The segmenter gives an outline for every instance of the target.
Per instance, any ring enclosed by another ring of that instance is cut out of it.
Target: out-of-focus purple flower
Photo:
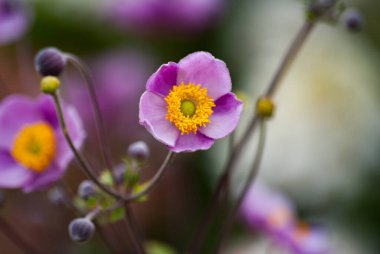
[[[275,238],[282,238],[283,234],[292,228],[295,220],[294,215],[294,210],[292,202],[285,196],[279,192],[272,190],[263,183],[261,182],[257,182],[247,192],[241,207],[241,214],[250,227],[256,230],[264,231],[266,233]]]
[[[295,254],[325,254],[329,253],[330,248],[327,233],[325,230],[319,227],[314,227],[302,222],[294,225],[293,227],[288,230],[283,238],[285,240],[285,244],[290,247],[291,251]]]
[[[135,51],[116,51],[107,54],[96,59],[92,69],[93,71],[96,92],[105,123],[109,130],[113,131],[109,133],[118,137],[118,140],[123,139],[127,136],[136,138],[140,129],[138,125],[138,103],[140,95],[143,93],[145,83],[152,69],[153,63],[149,56]],[[69,97],[78,110],[82,118],[90,130],[94,125],[94,118],[89,93],[84,83],[70,80],[70,84],[68,92]]]
[[[141,96],[139,118],[142,125],[158,140],[168,146],[171,151],[178,152],[189,152],[209,149],[213,144],[215,139],[223,138],[233,131],[238,124],[243,105],[231,91],[231,79],[227,68],[224,62],[213,57],[209,52],[196,52],[185,57],[178,63],[170,62],[161,66],[149,79],[146,86],[147,91]]]
[[[27,29],[29,25],[30,21],[30,15],[29,11],[22,0],[0,0],[0,45],[7,44],[15,41],[19,39],[23,36]]]
[[[55,182],[62,176],[73,157],[72,151],[69,148],[60,129],[58,120],[52,98],[46,95],[39,96],[36,100],[20,95],[13,95],[4,99],[0,105],[0,187],[5,188],[22,188],[24,192],[30,192],[47,186]],[[84,141],[85,135],[80,118],[74,108],[67,106],[64,109],[68,130],[76,147],[79,148]]]
[[[110,17],[117,23],[133,31],[146,32],[146,31],[159,33],[166,32],[188,32],[204,30],[210,26],[221,12],[224,5],[224,0],[114,0],[110,8]]]
[[[298,222],[295,215],[293,205],[291,201],[281,193],[271,189],[262,182],[257,182],[248,191],[243,201],[241,208],[241,215],[251,228],[263,232],[269,237],[273,239],[276,244],[288,249],[295,254],[325,254],[329,253],[329,243],[327,233],[321,227],[311,226],[303,222]]]

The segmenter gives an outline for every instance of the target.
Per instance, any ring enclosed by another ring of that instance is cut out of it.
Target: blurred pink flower
[[[156,33],[169,32],[187,32],[204,30],[214,23],[218,15],[222,11],[224,4],[224,0],[116,0],[112,2],[110,10],[110,16],[115,22],[132,30],[140,32],[145,32],[147,31]]]
[[[5,188],[22,188],[24,192],[28,192],[36,190],[52,184],[61,178],[67,168],[69,163],[73,158],[73,154],[66,142],[60,128],[53,101],[48,95],[41,95],[35,100],[25,96],[13,95],[4,99],[0,105],[0,187]],[[77,113],[74,108],[67,106],[64,110],[68,130],[73,140],[74,144],[77,148],[81,147],[85,137],[85,133],[82,127],[82,123]]]
[[[30,15],[29,11],[30,11],[22,0],[0,0],[0,45],[5,44],[11,43],[21,38],[25,33],[29,25],[30,21]]]
[[[138,124],[138,103],[140,95],[143,93],[145,84],[148,77],[153,68],[153,60],[147,55],[131,50],[129,51],[116,51],[108,53],[95,59],[92,70],[94,76],[96,93],[105,122],[110,135],[124,141],[126,137],[136,137],[139,131],[143,131]],[[71,100],[78,110],[85,123],[86,127],[93,130],[94,122],[92,107],[87,87],[82,80],[74,79],[70,79],[70,83],[68,87],[68,96]]]

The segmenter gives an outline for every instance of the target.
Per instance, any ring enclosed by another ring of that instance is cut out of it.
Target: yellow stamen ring
[[[165,99],[167,103],[167,112],[166,119],[171,122],[180,130],[182,135],[192,133],[190,132],[197,133],[198,127],[202,127],[211,122],[209,118],[213,112],[212,108],[215,107],[214,100],[206,93],[208,92],[207,88],[201,88],[200,84],[196,85],[193,83],[184,84],[183,82],[179,85],[174,85],[169,94]]]
[[[14,159],[21,164],[27,168],[38,173],[41,173],[47,169],[53,159],[56,152],[56,142],[54,132],[51,126],[45,123],[38,123],[34,124],[28,125],[22,128],[16,136],[11,153]]]

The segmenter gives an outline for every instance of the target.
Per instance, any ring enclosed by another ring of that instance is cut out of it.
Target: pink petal
[[[68,131],[72,140],[73,140],[75,147],[79,150],[84,142],[86,135],[82,122],[76,110],[70,106],[66,106],[65,109],[65,118]],[[57,150],[55,162],[60,171],[64,171],[67,167],[70,161],[73,159],[74,155],[68,145],[59,126],[55,131],[56,135]]]
[[[141,96],[140,103],[140,113],[139,111],[140,124],[144,125],[151,134],[158,140],[169,146],[174,146],[177,139],[180,134],[180,132],[172,123],[165,119],[167,112],[167,104],[165,100],[160,96],[151,92],[147,91]]]
[[[174,85],[177,85],[177,79],[178,67],[177,63],[171,62],[168,63],[161,66],[149,79],[146,86],[147,90],[163,96],[166,97],[169,93],[169,92]]]
[[[208,94],[215,100],[227,93],[231,91],[231,80],[230,75],[225,63],[222,61],[213,57],[210,53],[204,52],[197,52],[189,55],[182,59],[178,64],[179,67],[177,80],[177,84],[183,82],[186,84],[190,82],[197,84],[201,84],[201,86],[208,89]]]
[[[51,165],[42,173],[37,174],[39,173],[34,174],[32,179],[26,184],[23,187],[23,191],[27,193],[30,192],[40,189],[44,188],[53,184],[59,180],[62,176],[64,172],[59,168],[55,165]]]
[[[213,113],[210,117],[210,123],[206,127],[202,127],[198,129],[201,133],[211,138],[216,139],[222,138],[226,136],[232,132],[236,127],[239,122],[240,117],[243,106],[242,102],[236,98],[236,96],[232,93],[228,93],[215,101],[216,106],[213,109]]]
[[[13,142],[16,134],[27,124],[35,123],[43,120],[42,116],[36,106],[36,103],[31,99],[27,97],[18,95],[12,95],[14,96],[9,96],[5,99],[4,99],[0,105],[0,147],[9,149],[13,146]]]
[[[195,134],[194,133],[190,133],[190,134],[179,135],[179,136],[175,145],[175,146],[169,148],[171,151],[179,153],[180,152],[193,152],[199,150],[206,150],[210,148],[213,144],[214,140],[199,133]]]
[[[32,171],[30,171],[26,169],[16,162],[14,160],[11,155],[7,152],[5,151],[1,151],[0,154],[0,187],[3,188],[16,188],[21,187],[32,178],[33,174]]]

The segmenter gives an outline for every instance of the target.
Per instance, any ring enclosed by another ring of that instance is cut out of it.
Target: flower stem
[[[123,221],[127,229],[128,234],[138,254],[144,254],[146,253],[142,243],[142,239],[138,236],[138,231],[135,226],[136,221],[132,214],[131,208],[129,204],[126,204],[125,207],[126,217]]]
[[[265,120],[261,118],[259,122],[260,126],[260,131],[258,145],[255,157],[251,168],[248,175],[245,183],[242,190],[239,195],[238,198],[228,214],[225,220],[223,220],[223,224],[216,244],[216,253],[218,253],[222,243],[225,238],[230,230],[232,226],[238,210],[245,196],[245,195],[249,188],[254,182],[258,173],[259,169],[262,159],[264,150],[266,134],[265,125]]]
[[[113,165],[111,152],[109,144],[107,139],[106,130],[96,93],[93,79],[90,71],[87,67],[79,58],[74,55],[66,53],[66,55],[68,62],[72,63],[73,66],[78,69],[82,76],[85,80],[90,94],[91,102],[92,100],[93,109],[96,121],[95,122],[98,144],[106,167],[111,173],[114,181],[115,177],[113,171]]]
[[[200,247],[203,245],[207,234],[215,217],[215,215],[219,210],[220,204],[224,203],[228,195],[229,179],[236,161],[241,153],[242,150],[255,130],[258,122],[259,122],[259,116],[255,115],[250,122],[246,130],[230,155],[222,174],[220,177],[212,197],[210,204],[207,209],[201,225],[194,238],[190,247],[190,253],[194,254],[199,252]],[[275,73],[273,78],[264,94],[268,98],[272,98],[277,90],[282,80],[308,37],[315,26],[315,22],[305,21],[305,22],[297,34],[290,46],[280,65]]]
[[[105,192],[114,197],[117,199],[124,198],[120,194],[100,183],[96,176],[91,169],[91,168],[88,162],[81,156],[79,152],[74,145],[66,126],[65,118],[62,109],[61,103],[58,95],[56,93],[52,95],[54,100],[59,120],[62,131],[67,142],[82,170],[88,178],[92,180],[97,186]]]
[[[100,206],[98,206],[95,208],[86,215],[85,218],[89,220],[93,220],[102,210],[102,207]]]
[[[25,253],[36,254],[40,254],[42,253],[29,243],[24,240],[21,235],[18,234],[14,229],[4,218],[0,217],[0,228],[1,230],[14,244],[19,249]]]

